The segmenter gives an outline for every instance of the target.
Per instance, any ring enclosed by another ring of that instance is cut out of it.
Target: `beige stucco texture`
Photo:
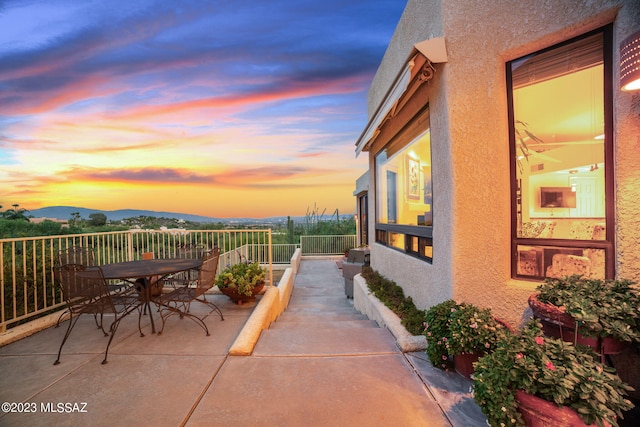
[[[444,37],[449,61],[435,65],[436,75],[430,82],[429,98],[431,127],[434,214],[433,223],[433,264],[428,263],[372,242],[372,267],[397,282],[420,308],[427,308],[448,298],[492,308],[495,314],[517,326],[528,316],[527,299],[539,282],[511,280],[511,230],[510,171],[505,63],[608,24],[614,23],[614,46],[630,34],[640,29],[640,2],[632,0],[548,0],[544,1],[512,0],[452,0],[430,1],[409,0],[406,8],[370,89],[369,98],[369,115],[373,114],[412,52],[415,44],[431,38]],[[640,281],[640,166],[640,93],[623,93],[615,86],[614,91],[616,218],[616,267],[618,276]],[[614,53],[614,85],[617,84],[619,53]],[[375,221],[370,221],[369,236],[375,236]],[[375,174],[370,173],[370,189],[375,189]],[[375,212],[375,197],[370,197],[370,212]],[[370,167],[373,171],[373,153],[363,153],[370,156]]]

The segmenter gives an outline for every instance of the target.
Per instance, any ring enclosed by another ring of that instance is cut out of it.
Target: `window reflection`
[[[411,143],[401,149],[387,148],[376,155],[377,196],[377,207],[378,223],[422,226],[432,225],[432,202],[431,165],[430,132],[427,131]]]
[[[519,184],[518,237],[532,237],[562,239],[596,240],[605,238],[599,234],[604,231],[605,213],[604,117],[603,34],[596,35],[538,54],[532,55],[512,63],[513,103],[517,168],[516,175]],[[594,233],[596,226],[600,230]]]

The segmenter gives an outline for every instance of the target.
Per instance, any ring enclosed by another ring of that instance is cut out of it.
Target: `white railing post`
[[[133,230],[129,230],[127,236],[127,261],[130,261],[134,259],[133,250],[133,235],[134,231]]]
[[[269,274],[269,282],[272,287],[273,285],[273,263],[272,242],[272,230],[268,228],[268,252]]]

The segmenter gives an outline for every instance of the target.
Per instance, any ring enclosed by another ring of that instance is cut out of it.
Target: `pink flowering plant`
[[[425,315],[424,332],[428,344],[427,353],[432,364],[436,367],[443,369],[451,369],[451,356],[464,353],[478,353],[482,354],[493,350],[505,332],[505,328],[495,320],[489,309],[482,309],[472,304],[461,303],[459,304],[452,300],[448,300],[429,309]]]
[[[453,355],[467,353],[482,354],[493,351],[506,332],[505,328],[502,324],[497,322],[490,309],[486,308],[480,308],[472,304],[463,304],[451,315],[449,326],[451,339],[449,349],[449,353]]]
[[[625,396],[632,388],[623,382],[615,373],[614,369],[600,363],[598,356],[587,348],[542,335],[542,326],[539,321],[531,320],[525,326],[520,335],[507,334],[494,351],[485,355],[475,364],[474,385],[474,398],[485,414],[491,426],[520,426],[525,425],[519,412],[515,394],[519,389],[560,406],[566,406],[576,411],[586,424],[595,424],[602,427],[605,420],[613,426],[618,426],[617,421],[623,417],[623,413],[634,406]]]
[[[449,351],[451,336],[449,327],[452,314],[456,312],[461,306],[452,300],[447,300],[430,308],[425,314],[424,331],[428,346],[426,352],[433,366],[442,369],[448,369],[452,368],[452,363],[449,356]]]

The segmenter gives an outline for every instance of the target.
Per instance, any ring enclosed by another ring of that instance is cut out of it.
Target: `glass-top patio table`
[[[155,333],[155,327],[150,307],[151,295],[151,290],[154,284],[172,274],[178,273],[199,268],[202,263],[202,259],[179,258],[174,259],[155,259],[132,261],[101,265],[100,267],[106,280],[124,280],[134,285],[138,284],[137,279],[145,279],[144,300],[143,302],[148,310],[152,329],[152,333]]]

